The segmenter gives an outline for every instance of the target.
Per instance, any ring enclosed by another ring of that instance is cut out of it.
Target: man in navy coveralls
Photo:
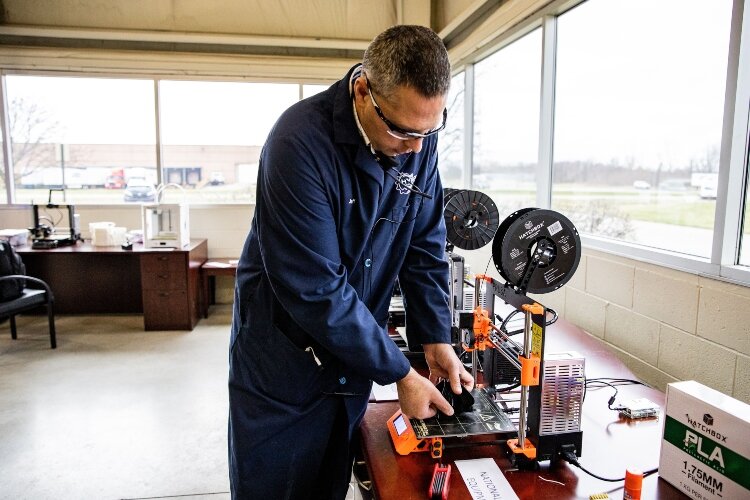
[[[443,42],[433,31],[419,26],[395,26],[378,35],[366,50],[363,62],[324,92],[293,105],[276,122],[261,153],[254,218],[238,265],[230,348],[229,397],[229,468],[233,499],[345,499],[351,474],[353,435],[367,407],[372,381],[385,385],[396,382],[401,407],[406,416],[428,418],[438,410],[451,415],[453,410],[434,385],[438,378],[448,379],[457,395],[463,385],[471,389],[473,380],[450,347],[449,272],[444,253],[446,240],[441,182],[437,170],[437,132],[444,127],[451,68]],[[411,336],[421,340],[430,370],[429,380],[416,372],[385,330],[390,300],[397,277],[405,300],[407,325]]]

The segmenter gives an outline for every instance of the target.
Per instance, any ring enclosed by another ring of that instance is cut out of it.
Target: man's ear
[[[365,79],[362,75],[355,80],[353,87],[354,95],[357,100],[364,99],[368,94],[367,84]]]

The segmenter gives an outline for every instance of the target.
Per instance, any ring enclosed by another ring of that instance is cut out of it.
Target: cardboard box
[[[744,403],[694,381],[684,381],[668,384],[659,469],[659,475],[689,497],[702,500],[715,499],[725,500],[750,498],[750,405]]]

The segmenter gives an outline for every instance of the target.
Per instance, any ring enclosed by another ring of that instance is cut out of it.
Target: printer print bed
[[[475,388],[471,393],[475,401],[471,411],[447,416],[440,414],[427,419],[409,419],[417,438],[459,436],[491,434],[505,434],[514,435],[518,432],[516,427],[505,413],[501,411],[484,390]]]

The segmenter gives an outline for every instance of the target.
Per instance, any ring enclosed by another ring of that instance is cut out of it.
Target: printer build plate
[[[409,419],[417,438],[482,435],[487,434],[507,434],[512,437],[518,433],[516,425],[512,423],[507,414],[500,410],[488,394],[482,389],[476,389],[471,390],[475,401],[471,412],[467,412],[446,416],[439,413],[435,416],[427,419]]]

